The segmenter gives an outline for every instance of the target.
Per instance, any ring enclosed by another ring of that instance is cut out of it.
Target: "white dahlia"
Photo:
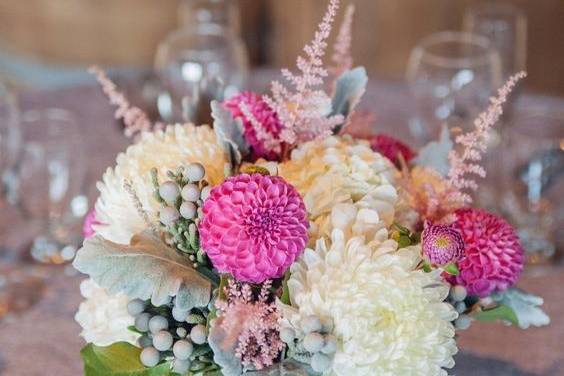
[[[315,244],[315,240],[322,236],[329,237],[333,227],[331,217],[337,204],[351,204],[355,206],[357,211],[363,208],[370,208],[378,213],[377,222],[383,220],[386,226],[390,226],[394,219],[394,206],[397,199],[397,192],[393,185],[397,171],[389,161],[378,153],[373,152],[367,142],[346,137],[337,137],[333,136],[321,141],[309,142],[300,146],[292,152],[291,159],[279,165],[278,171],[281,176],[294,185],[303,197],[310,218],[311,226],[310,237],[311,245]]]
[[[118,243],[127,244],[133,235],[144,230],[147,226],[137,210],[129,194],[124,188],[124,180],[132,181],[132,186],[149,216],[156,221],[159,206],[153,195],[153,187],[150,174],[151,168],[157,168],[161,179],[166,179],[166,172],[183,164],[194,162],[199,162],[206,167],[206,179],[213,184],[220,183],[223,179],[224,165],[226,161],[222,147],[217,142],[213,130],[207,126],[197,127],[191,124],[183,125],[168,126],[165,130],[152,133],[145,133],[139,142],[129,147],[126,152],[118,155],[116,166],[107,170],[98,186],[100,196],[96,204],[96,219],[103,224],[95,225],[96,232],[105,238]]]
[[[373,240],[367,243],[362,237],[354,237],[347,241],[342,231],[336,228],[332,233],[330,247],[323,238],[317,242],[316,249],[307,249],[301,260],[291,267],[291,276],[288,283],[292,306],[281,305],[283,317],[282,326],[292,326],[300,337],[300,323],[306,316],[313,315],[333,323],[333,334],[337,337],[338,347],[330,369],[326,374],[343,376],[364,375],[447,375],[444,369],[454,366],[453,355],[457,352],[452,321],[458,316],[451,306],[444,302],[450,288],[442,280],[439,271],[428,273],[415,269],[420,260],[420,246],[397,249],[397,242],[388,239],[387,229],[378,230]]]
[[[128,327],[134,324],[134,319],[127,311],[128,297],[124,294],[120,293],[113,295],[108,295],[106,291],[90,279],[82,281],[80,289],[82,295],[86,300],[81,303],[75,317],[75,319],[82,328],[81,336],[89,343],[93,343],[98,346],[107,346],[116,342],[123,341],[135,344],[139,335],[129,330]]]

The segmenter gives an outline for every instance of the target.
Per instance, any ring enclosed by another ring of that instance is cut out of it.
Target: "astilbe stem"
[[[145,112],[139,108],[130,104],[125,95],[118,90],[114,82],[110,80],[102,69],[96,66],[89,67],[89,72],[95,75],[104,92],[109,99],[111,104],[117,106],[115,113],[115,118],[123,120],[125,127],[124,134],[128,137],[133,138],[133,137],[137,138],[141,133],[159,129],[164,127],[164,124],[160,123],[153,124]]]
[[[355,6],[353,4],[349,4],[347,8],[333,48],[332,60],[334,65],[331,69],[332,76],[337,77],[346,71],[352,68],[353,64],[353,58],[351,53],[352,37],[352,27],[355,10]]]
[[[460,145],[462,149],[458,151],[453,149],[449,154],[450,169],[448,175],[447,184],[454,190],[451,195],[458,196],[448,198],[453,201],[461,201],[467,204],[471,203],[472,199],[464,190],[477,190],[478,184],[467,175],[476,175],[480,177],[486,177],[486,170],[478,163],[482,158],[483,153],[486,151],[489,131],[498,120],[503,113],[503,105],[517,82],[527,76],[525,72],[520,72],[509,78],[507,82],[498,91],[497,96],[490,99],[490,104],[486,111],[480,114],[474,122],[474,129],[470,132],[458,136],[455,140],[456,144]]]

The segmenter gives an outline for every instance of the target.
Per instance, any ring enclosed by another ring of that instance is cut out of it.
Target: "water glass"
[[[70,210],[72,201],[81,194],[84,175],[84,165],[81,135],[74,115],[67,110],[51,108],[25,112],[22,117],[22,126],[25,142],[21,155],[18,171],[18,189],[20,206],[24,214],[37,229],[38,233],[34,238],[31,253],[36,260],[48,263],[62,263],[74,255],[73,248],[68,246],[78,240],[72,230],[72,221],[75,220]]]
[[[482,35],[488,38],[500,54],[502,69],[502,77],[504,80],[515,73],[526,69],[527,29],[527,18],[523,11],[513,5],[506,3],[483,3],[471,7],[465,12],[463,22],[463,27],[466,32]]]
[[[248,67],[246,51],[242,41],[229,30],[220,25],[204,23],[172,32],[160,45],[156,54],[155,67],[161,85],[162,93],[158,99],[158,107],[161,117],[168,122],[190,121],[199,124],[211,122],[210,109],[210,103],[212,99],[222,100],[236,94],[244,85],[247,77]]]
[[[474,118],[487,107],[489,98],[501,82],[501,69],[499,55],[488,39],[482,36],[461,32],[447,31],[433,34],[423,39],[411,52],[406,75],[411,91],[416,103],[416,116],[410,123],[410,130],[413,137],[423,143],[437,138],[443,124],[453,127],[458,127],[465,131],[471,129]]]
[[[514,122],[506,132],[506,144],[502,151],[502,169],[503,185],[501,190],[503,210],[518,231],[530,261],[534,263],[550,259],[554,254],[556,249],[555,238],[557,230],[564,228],[564,204],[561,199],[564,191],[564,113],[558,113],[544,109],[527,108],[518,111]]]

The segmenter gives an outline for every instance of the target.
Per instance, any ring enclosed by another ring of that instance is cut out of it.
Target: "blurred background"
[[[69,264],[83,240],[82,225],[97,197],[96,182],[131,141],[123,135],[123,125],[87,68],[94,63],[101,66],[133,105],[141,107],[154,121],[210,123],[210,99],[224,100],[244,89],[265,92],[271,80],[279,77],[279,67],[293,67],[304,45],[311,40],[329,0],[0,0],[0,375],[19,375],[30,348],[37,346],[32,364],[26,364],[26,375],[74,376],[81,373],[79,329],[71,319],[81,298],[78,285],[81,279]],[[330,42],[334,41],[348,4],[355,4],[352,49],[355,65],[366,66],[370,80],[358,113],[359,123],[350,131],[361,137],[386,132],[417,147],[437,138],[444,125],[451,130],[470,130],[474,118],[488,106],[488,100],[511,74],[525,69],[529,75],[511,95],[503,117],[494,130],[484,162],[488,175],[474,198],[479,205],[504,216],[516,227],[527,253],[528,265],[520,284],[532,292],[545,297],[547,313],[555,320],[551,327],[524,332],[499,326],[494,330],[478,325],[459,336],[464,352],[457,359],[456,375],[564,375],[564,353],[558,351],[564,331],[564,307],[560,289],[564,282],[561,259],[564,237],[564,0],[344,0]]]

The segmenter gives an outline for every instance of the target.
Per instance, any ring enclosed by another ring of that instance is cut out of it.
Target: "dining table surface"
[[[564,266],[556,261],[548,264],[527,266],[517,286],[544,298],[544,308],[552,321],[549,326],[524,330],[500,324],[473,323],[469,330],[458,332],[459,353],[455,356],[456,366],[448,373],[455,375],[564,375]],[[79,285],[84,278],[68,265],[36,266],[36,273],[42,277],[41,297],[32,307],[0,322],[0,376],[75,376],[83,374],[80,350],[85,344],[80,336],[80,327],[73,319],[81,299]],[[20,104],[23,111],[40,106],[58,107],[72,111],[76,116],[85,142],[83,148],[86,178],[85,192],[93,203],[96,193],[95,184],[108,166],[113,165],[116,157],[130,142],[123,134],[119,123],[113,118],[114,110],[96,84],[90,84],[47,90],[29,90],[21,93]],[[413,112],[413,105],[407,88],[402,82],[373,80],[369,84],[361,105],[376,115],[371,132],[393,131],[395,135],[408,132],[408,124]],[[564,112],[564,99],[533,94],[524,92],[518,100],[529,106],[556,108]],[[259,70],[252,75],[250,86],[257,90],[265,90],[272,75],[273,70]]]

